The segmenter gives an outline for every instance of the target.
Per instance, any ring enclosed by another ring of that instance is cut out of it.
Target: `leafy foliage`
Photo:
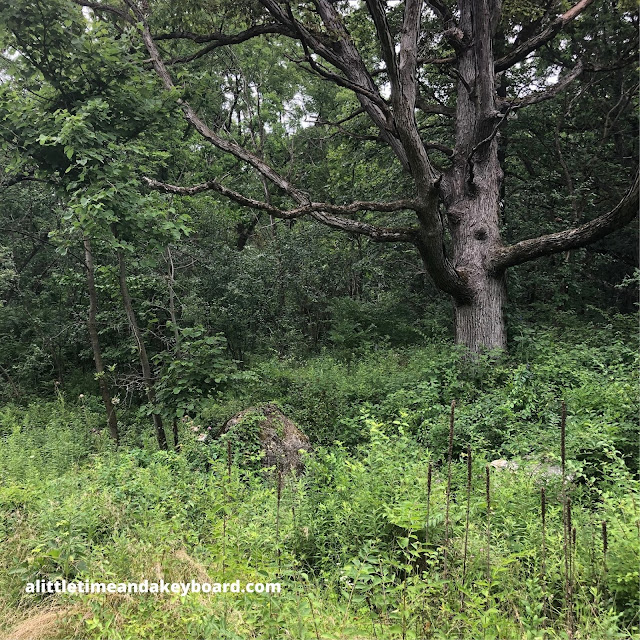
[[[249,379],[249,374],[236,370],[233,362],[229,361],[226,351],[226,340],[220,336],[206,336],[203,328],[184,328],[179,331],[180,340],[177,355],[162,351],[154,358],[160,369],[155,392],[159,406],[157,410],[163,410],[173,417],[181,418],[187,414],[193,414],[197,412],[203,399],[219,394],[231,385]]]
[[[626,229],[579,250],[519,266],[509,276],[509,353],[480,355],[473,361],[451,343],[453,319],[447,298],[429,279],[413,245],[388,245],[300,220],[276,220],[263,211],[239,206],[213,191],[180,198],[150,190],[145,174],[169,183],[194,184],[213,179],[277,208],[292,205],[286,194],[202,139],[182,118],[185,99],[218,135],[265,160],[314,199],[337,205],[413,194],[414,186],[348,88],[326,83],[305,69],[309,54],[290,38],[274,34],[199,53],[191,33],[243,32],[266,19],[262,4],[250,2],[154,1],[151,24],[178,88],[162,90],[136,34],[117,17],[87,12],[69,0],[20,0],[0,5],[0,469],[0,630],[19,637],[17,623],[41,612],[60,612],[50,637],[135,640],[143,638],[514,638],[630,638],[638,635],[638,445],[637,242],[635,229]],[[617,205],[635,168],[637,81],[632,67],[616,64],[637,36],[637,13],[630,1],[595,3],[554,40],[499,79],[508,98],[547,86],[578,58],[610,68],[610,72],[586,72],[556,98],[509,114],[500,122],[499,150],[505,175],[499,230],[507,243],[576,226]],[[110,598],[98,595],[79,601],[27,596],[23,583],[36,579],[190,580],[281,580],[284,593],[271,597]],[[456,80],[448,65],[429,61],[452,56],[452,46],[429,11],[419,49],[430,54],[416,71],[421,91],[442,113],[416,112],[416,122],[437,172],[451,168],[455,132],[447,115],[456,104]],[[313,441],[305,473],[280,483],[261,470],[256,415],[218,439],[224,421],[244,408],[276,401]],[[558,4],[506,1],[494,43],[498,57],[547,25]],[[336,3],[366,64],[386,83],[374,25],[363,3]],[[118,254],[125,256],[133,308],[151,363],[155,397],[148,399],[120,290]],[[91,240],[97,293],[96,323],[105,372],[97,379],[86,325],[88,301],[85,239]],[[97,383],[107,379],[120,422],[119,448],[108,439]],[[177,449],[158,452],[149,416],[157,413],[175,426]],[[409,212],[360,211],[354,219],[383,227],[415,224]],[[567,405],[566,476],[558,478],[561,402]],[[322,31],[317,13],[303,3],[290,8],[308,29]],[[511,470],[490,472],[491,506],[487,508],[485,465],[496,458],[508,460]],[[388,3],[386,17],[394,34],[402,29],[402,4]],[[448,501],[449,410],[457,402]],[[571,498],[575,542],[563,535],[567,491]],[[573,568],[573,592],[567,595],[566,562]],[[542,527],[540,492],[546,490],[545,531]]]
[[[465,530],[466,461],[454,454],[449,535],[445,531],[446,466],[441,452],[420,446],[406,421],[371,416],[363,420],[367,443],[352,452],[341,445],[316,448],[302,477],[288,479],[279,495],[275,481],[251,468],[250,460],[235,459],[229,475],[225,442],[204,445],[199,438],[203,428],[184,421],[180,454],[132,448],[116,453],[107,450],[106,434],[94,434],[98,406],[69,406],[60,399],[55,406],[3,409],[4,441],[0,456],[3,549],[0,553],[2,596],[7,609],[40,606],[22,591],[25,580],[57,578],[136,580],[153,575],[159,565],[166,581],[230,579],[283,582],[283,592],[267,601],[244,595],[207,598],[193,594],[179,600],[140,596],[124,602],[99,594],[87,597],[58,631],[60,637],[152,637],[220,633],[232,637],[276,638],[294,625],[299,637],[360,637],[374,627],[377,637],[450,637],[453,632],[465,638],[565,637],[561,480],[526,470],[491,472],[491,520],[487,520],[484,469],[488,453],[474,443],[469,530]],[[632,637],[637,625],[633,606],[637,598],[637,518],[638,482],[614,448],[595,474],[574,455],[582,426],[568,411],[569,489],[577,538],[571,552],[575,575],[573,603],[578,633],[588,637]],[[55,463],[46,467],[39,459],[44,442],[63,442],[69,427],[86,432],[73,454],[67,446],[51,449]],[[460,406],[454,451],[463,449],[469,417]],[[546,487],[545,547],[542,543],[540,487]],[[494,388],[488,381],[479,397],[499,391],[509,398],[510,385]],[[549,426],[557,456],[559,435],[557,421]],[[601,521],[607,522],[608,538],[605,559],[601,534]],[[487,526],[490,521],[490,583],[487,579]],[[534,438],[530,442],[537,457],[548,450]],[[463,571],[464,536],[468,536],[468,560]],[[447,570],[443,564],[443,547],[447,546]],[[56,596],[56,607],[66,601]]]

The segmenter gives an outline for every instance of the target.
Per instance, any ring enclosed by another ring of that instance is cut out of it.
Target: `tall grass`
[[[460,376],[436,350],[381,356],[362,367],[352,362],[349,377],[331,357],[298,366],[283,364],[278,379],[268,380],[260,392],[307,416],[319,401],[310,432],[337,436],[330,442],[317,438],[303,476],[276,481],[261,471],[242,466],[242,452],[200,442],[188,423],[180,424],[180,452],[156,452],[143,420],[124,413],[122,450],[113,452],[103,431],[99,406],[86,397],[86,409],[63,399],[50,404],[0,408],[0,629],[9,633],[20,620],[46,608],[61,610],[73,603],[56,596],[45,601],[24,595],[24,582],[40,577],[137,579],[162,576],[167,580],[238,578],[249,581],[283,581],[283,592],[266,600],[250,596],[118,599],[99,595],[75,602],[79,609],[66,611],[70,624],[56,632],[59,639],[121,640],[165,637],[278,638],[446,638],[520,640],[524,638],[631,638],[637,635],[638,486],[627,451],[628,427],[634,406],[625,351],[605,353],[604,347],[557,347],[570,364],[564,366],[546,346],[528,349],[527,362],[492,365],[477,380]],[[223,399],[193,423],[213,427],[235,407],[259,399],[250,388],[246,396]],[[497,456],[518,460],[518,471],[498,471],[487,464]],[[562,393],[568,403],[558,432],[557,396]],[[553,463],[561,463],[560,477],[544,471]],[[602,390],[603,369],[615,391]],[[333,409],[345,414],[333,420]]]

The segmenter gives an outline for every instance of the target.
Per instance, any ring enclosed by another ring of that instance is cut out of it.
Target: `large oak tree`
[[[616,56],[601,60],[591,44],[600,36],[596,21],[586,18],[611,8],[598,0],[581,0],[572,7],[552,0],[513,3],[503,10],[500,0],[423,0],[347,2],[263,0],[236,8],[233,19],[228,20],[229,8],[204,2],[172,3],[126,0],[119,4],[82,0],[72,0],[145,45],[148,73],[156,75],[165,91],[180,93],[179,66],[206,59],[220,49],[239,47],[257,39],[288,45],[281,48],[284,65],[294,64],[321,81],[351,92],[359,105],[349,116],[325,125],[343,133],[345,123],[356,118],[377,131],[365,137],[386,146],[408,178],[395,199],[342,202],[315,200],[313,186],[291,179],[289,169],[248,138],[235,136],[219,122],[226,118],[199,108],[187,95],[177,98],[183,117],[204,140],[253,171],[265,185],[262,199],[216,176],[196,185],[170,184],[157,175],[144,177],[148,186],[165,193],[189,195],[212,190],[238,204],[277,218],[291,219],[306,216],[338,230],[363,235],[377,242],[413,243],[436,287],[450,295],[455,309],[456,341],[474,351],[507,347],[503,310],[506,299],[505,271],[518,264],[591,244],[632,221],[638,210],[638,178],[628,177],[629,189],[612,210],[587,212],[586,222],[558,232],[505,244],[501,235],[504,150],[500,144],[501,132],[522,109],[560,96],[579,81],[625,67],[634,61],[636,15],[616,4],[612,19],[618,24]],[[434,121],[449,134],[436,141],[424,139],[425,123]],[[408,211],[413,214],[414,224],[388,225],[389,216],[405,221]],[[199,29],[197,16],[206,14],[214,30]]]

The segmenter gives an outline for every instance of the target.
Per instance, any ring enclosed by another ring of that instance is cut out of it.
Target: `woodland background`
[[[437,288],[413,244],[377,241],[365,233],[336,230],[305,217],[282,219],[209,190],[190,195],[152,189],[146,175],[164,183],[190,185],[213,181],[284,210],[288,199],[255,171],[206,142],[184,118],[179,100],[187,101],[214,129],[271,163],[320,202],[389,201],[412,189],[410,177],[359,109],[354,93],[303,68],[300,46],[274,34],[231,43],[219,37],[265,23],[262,4],[195,1],[142,3],[158,33],[214,33],[215,39],[158,38],[178,88],[163,90],[136,31],[118,14],[137,4],[116,4],[105,13],[97,2],[0,2],[0,468],[0,631],[7,638],[633,638],[638,632],[638,426],[637,347],[638,246],[636,221],[580,249],[562,251],[508,270],[507,351],[470,354],[455,342],[451,297]],[[585,72],[550,97],[504,117],[496,144],[503,172],[499,229],[506,244],[581,225],[623,201],[637,164],[638,80],[634,63],[638,23],[635,4],[611,0],[593,4],[510,76],[510,87],[543,89],[582,57],[606,62],[607,72]],[[40,579],[188,579],[282,581],[284,593],[270,597],[37,597],[24,595],[24,582]],[[274,401],[309,436],[313,450],[300,477],[262,469],[259,442],[260,410],[237,431],[218,438],[224,422],[240,410]],[[503,3],[501,25],[505,48],[546,28],[569,4],[515,0]],[[421,113],[417,125],[429,136],[432,166],[447,171],[454,134],[442,113]],[[337,3],[370,66],[380,58],[364,3]],[[428,94],[444,113],[455,103],[455,71],[429,72]],[[410,213],[360,211],[357,221],[386,227],[411,225]],[[439,59],[456,54],[449,39],[435,39],[428,54]],[[500,471],[486,465],[497,458],[518,462],[518,471]],[[387,18],[399,33],[402,3],[390,4]],[[293,7],[301,20],[314,10],[302,3]],[[439,15],[426,12],[429,28]]]

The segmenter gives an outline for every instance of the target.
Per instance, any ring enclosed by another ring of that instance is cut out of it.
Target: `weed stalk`
[[[282,493],[282,484],[283,480],[282,475],[282,470],[278,467],[277,480],[277,492],[276,525],[276,538],[277,560],[278,575],[280,574],[281,566],[281,561],[280,538],[279,534],[280,530],[280,513]]]
[[[486,528],[486,568],[488,588],[490,589],[491,583],[491,482],[490,467],[487,463],[485,467],[486,484],[485,482],[486,496],[487,515]]]
[[[463,563],[462,586],[464,589],[466,578],[468,550],[468,539],[470,516],[470,504],[472,480],[472,457],[471,446],[467,445],[467,475],[466,498],[466,509],[465,530],[463,556]],[[461,598],[461,609],[464,605],[464,592],[462,589]]]
[[[561,457],[562,487],[561,495],[563,510],[563,545],[564,567],[564,581],[565,603],[567,611],[567,633],[569,638],[573,638],[573,621],[571,597],[570,576],[570,553],[571,517],[570,500],[568,500],[566,486],[566,405],[563,400],[561,411],[561,418],[560,431],[561,439],[560,443]]]
[[[443,571],[445,581],[448,575],[448,552],[450,521],[450,507],[451,485],[451,473],[455,415],[456,400],[454,399],[451,404],[449,431],[448,447],[447,470],[446,506],[445,515],[445,534],[443,560]],[[446,581],[445,584],[445,591],[447,587]]]
[[[228,507],[228,488],[231,476],[231,460],[232,450],[231,443],[228,439],[227,444],[227,477],[223,487],[224,504],[223,519],[223,537],[222,560],[222,573],[224,578],[226,567],[226,550]]]
[[[541,579],[543,594],[543,616],[545,620],[542,624],[546,624],[547,610],[546,576],[546,558],[547,554],[546,541],[546,491],[543,486],[541,489]]]
[[[607,586],[607,581],[608,565],[607,561],[608,549],[608,536],[607,523],[604,519],[601,524],[602,540],[603,568],[603,594],[606,598]]]
[[[430,508],[431,497],[432,481],[432,464],[430,461],[428,465],[427,478],[427,500],[426,511],[425,534],[425,547],[427,547],[429,543],[429,530]]]

